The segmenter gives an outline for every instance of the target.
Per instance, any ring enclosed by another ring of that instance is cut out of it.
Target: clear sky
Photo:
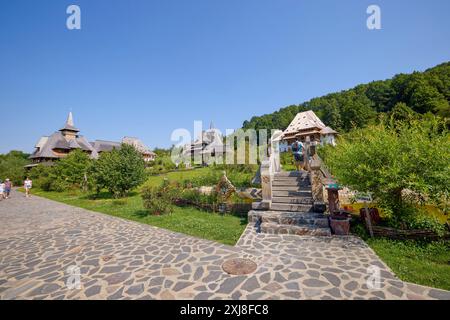
[[[15,149],[30,152],[40,136],[50,134],[62,126],[69,110],[73,111],[76,125],[88,139],[120,140],[124,135],[140,137],[150,147],[171,145],[170,136],[175,128],[193,129],[193,120],[203,120],[206,127],[212,120],[218,129],[237,128],[253,116],[272,112],[290,104],[297,104],[314,97],[349,88],[357,84],[388,78],[400,72],[421,71],[450,59],[450,1],[446,0],[269,0],[28,0],[2,1],[0,8],[0,116],[1,126],[0,153]],[[66,9],[71,3],[81,7],[81,30],[67,30],[66,25]],[[372,3],[381,7],[382,30],[368,30],[366,9]]]

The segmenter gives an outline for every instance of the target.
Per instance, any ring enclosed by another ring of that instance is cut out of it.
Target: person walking
[[[11,179],[6,179],[5,182],[5,189],[4,193],[5,195],[5,199],[9,199],[11,190],[12,188],[12,184],[10,180]]]
[[[294,162],[296,167],[299,172],[303,169],[304,161],[304,153],[303,155],[304,146],[302,142],[297,139],[292,145],[292,147],[291,147],[294,158]]]
[[[25,181],[24,182],[24,186],[26,194],[27,199],[28,198],[31,197],[32,180],[31,180],[27,177]]]
[[[5,184],[4,182],[0,180],[0,201],[4,199]]]

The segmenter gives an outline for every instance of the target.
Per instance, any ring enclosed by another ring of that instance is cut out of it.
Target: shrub
[[[59,160],[52,166],[39,165],[35,167],[30,171],[29,176],[33,181],[35,186],[47,191],[55,191],[60,192],[70,190],[82,189],[86,190],[88,186],[88,173],[92,164],[92,161],[87,154],[79,150],[75,150],[64,158]]]
[[[62,192],[73,189],[71,185],[68,182],[61,179],[56,179],[52,181],[51,180],[50,185],[51,191]]]
[[[192,189],[185,189],[180,195],[180,199],[184,200],[191,203],[196,204],[201,202],[201,194],[198,190]]]
[[[252,187],[252,180],[256,173],[258,169],[258,165],[240,164],[235,164],[233,165],[219,165],[214,168],[216,172],[216,179],[214,184],[217,184],[221,177],[224,171],[225,171],[228,178],[233,184],[235,187],[239,187],[243,188]]]
[[[149,163],[148,165],[147,172],[152,175],[160,174],[168,172],[177,169],[176,165],[173,162],[170,155],[170,151],[162,151],[158,150],[157,153],[157,157],[154,161]],[[184,165],[180,165],[179,164],[178,169],[184,169],[185,167]]]
[[[293,154],[290,152],[284,152],[280,153],[280,162],[284,170],[290,171],[296,169]]]
[[[38,166],[32,168],[29,173],[29,177],[33,180],[33,186],[39,188],[40,188],[45,191],[51,191],[52,189],[52,178],[51,178],[53,170],[52,167],[42,165],[38,165]]]
[[[205,175],[199,176],[194,178],[190,180],[192,187],[211,186],[216,185],[218,182],[221,176],[221,172],[214,170],[209,170],[207,174]]]
[[[144,207],[150,214],[157,215],[165,214],[173,212],[173,207],[172,203],[173,199],[173,192],[170,187],[167,183],[163,183],[160,187],[156,187],[144,186],[141,191],[141,196],[143,200]]]
[[[193,205],[198,207],[204,210],[210,210],[215,211],[218,204],[218,194],[214,191],[209,194],[202,194],[199,190],[193,189],[184,189],[176,194],[176,196],[172,199],[173,203],[178,204],[181,202],[181,204]]]
[[[388,219],[386,220],[387,225],[391,227],[400,229],[419,230],[427,230],[432,231],[439,235],[443,235],[445,233],[446,229],[445,225],[440,222],[437,218],[429,214],[423,209],[411,206],[404,206],[394,214],[393,212],[388,209],[383,210]]]
[[[450,168],[448,159],[450,159],[450,135],[438,118],[425,121],[397,122],[391,125],[381,124],[353,131],[341,138],[336,147],[328,146],[319,150],[329,168],[342,184],[359,191],[373,193],[380,206],[389,213],[393,224],[413,225],[414,224],[431,227],[437,227],[428,219],[426,223],[423,217],[418,219],[417,205],[420,198],[425,198],[432,202],[440,202],[450,190]],[[405,191],[421,196],[407,199],[404,195]]]

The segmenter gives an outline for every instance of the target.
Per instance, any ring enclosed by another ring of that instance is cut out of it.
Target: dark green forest
[[[398,74],[391,79],[380,81],[375,81],[368,84],[361,84],[351,89],[312,99],[298,105],[291,105],[271,114],[253,117],[250,121],[243,122],[243,129],[285,129],[299,112],[312,110],[323,120],[325,124],[340,132],[346,132],[354,128],[360,128],[377,121],[380,114],[387,114],[395,118],[407,119],[430,113],[444,117],[450,117],[450,62],[446,62],[423,72],[415,72],[411,74]]]
[[[29,159],[28,161],[29,154],[26,154],[21,151],[11,151],[7,154],[0,154],[0,180],[3,181],[8,178],[11,180],[14,185],[21,185],[25,177],[25,173],[24,166],[30,163]]]

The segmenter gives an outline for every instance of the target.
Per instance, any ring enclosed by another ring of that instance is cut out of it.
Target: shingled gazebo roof
[[[317,116],[313,111],[309,110],[309,111],[299,113],[284,132],[284,136],[294,135],[302,131],[310,131],[314,129],[318,129],[318,132],[326,127],[326,126]]]

